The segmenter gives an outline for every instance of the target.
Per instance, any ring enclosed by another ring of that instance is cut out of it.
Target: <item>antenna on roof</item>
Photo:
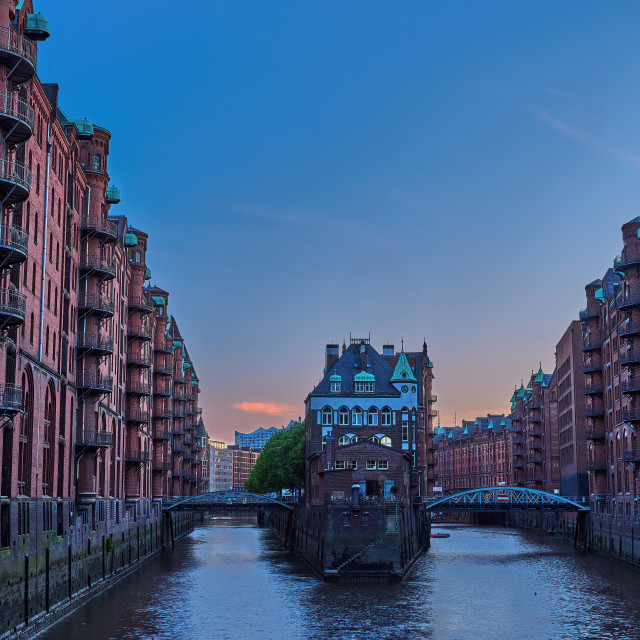
[[[401,339],[402,351],[404,347],[403,344],[404,343],[403,338]]]

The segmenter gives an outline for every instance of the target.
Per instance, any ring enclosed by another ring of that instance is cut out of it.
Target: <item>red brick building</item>
[[[73,120],[66,115],[58,101],[58,85],[41,83],[36,74],[37,42],[48,35],[48,21],[33,12],[31,1],[0,0],[0,65],[4,70],[0,86],[0,127],[3,143],[0,177],[0,407],[2,436],[0,440],[0,547],[7,558],[18,561],[18,556],[36,552],[35,541],[43,532],[50,537],[52,553],[71,542],[157,521],[162,500],[196,494],[208,485],[205,437],[198,433],[198,379],[176,323],[168,312],[168,292],[148,285],[151,273],[146,261],[148,236],[111,210],[120,200],[119,190],[109,184],[110,131],[87,120]]]
[[[228,445],[226,448],[232,452],[232,481],[233,489],[237,491],[245,491],[245,482],[248,480],[252,470],[262,450],[250,447],[246,447],[238,445]]]
[[[425,343],[421,352],[395,353],[393,345],[384,345],[382,356],[371,345],[369,339],[351,338],[349,347],[343,346],[341,355],[337,344],[326,345],[324,377],[306,399],[306,480],[307,500],[312,504],[325,504],[331,500],[349,498],[353,483],[359,484],[363,495],[371,496],[400,497],[409,500],[432,491],[435,460],[431,443],[432,404],[435,400],[432,391],[433,372]]]
[[[438,428],[433,438],[436,461],[435,484],[444,493],[448,493],[493,486],[510,485],[512,481],[512,454],[514,443],[518,443],[518,436],[511,431],[511,418],[502,414],[490,415],[479,417],[472,421],[463,420],[461,426]]]

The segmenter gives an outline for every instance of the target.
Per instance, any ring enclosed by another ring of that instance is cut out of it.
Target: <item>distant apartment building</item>
[[[249,447],[253,449],[263,449],[267,442],[273,435],[281,430],[276,427],[266,428],[261,427],[250,433],[243,433],[235,430],[235,445],[242,447]]]
[[[592,344],[583,345],[582,327],[578,320],[573,320],[556,346],[556,364],[555,383],[557,387],[558,416],[557,421],[559,449],[560,479],[560,491],[563,496],[582,497],[589,494],[588,477],[586,470],[587,451],[585,405],[585,394],[591,393],[592,386],[585,387],[585,375],[583,371],[583,349],[588,350],[592,348]]]
[[[512,443],[511,418],[502,414],[490,414],[485,417],[479,417],[472,421],[463,420],[461,426],[438,428],[433,437],[436,464],[435,485],[447,493],[491,486],[510,485],[512,476],[511,457]]]
[[[233,488],[233,450],[229,449],[224,442],[209,440],[209,491],[225,491]]]
[[[557,420],[557,387],[554,374],[545,374],[540,366],[539,372],[532,373],[526,388],[523,383],[512,395],[511,421],[514,442],[513,453],[513,484],[552,493],[560,491],[560,477]]]
[[[229,445],[228,448],[232,454],[232,463],[233,467],[232,486],[234,490],[240,491],[244,491],[244,486],[249,477],[254,466],[262,450],[249,447],[244,447],[236,445]]]

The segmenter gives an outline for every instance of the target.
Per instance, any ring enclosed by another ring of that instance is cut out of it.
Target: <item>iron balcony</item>
[[[541,464],[545,461],[544,460],[542,453],[534,452],[528,456],[527,463],[528,464]]]
[[[187,450],[183,455],[183,459],[186,460],[193,460],[194,458],[195,457],[193,452],[189,450]]]
[[[150,412],[135,408],[127,410],[127,422],[146,423],[150,422]]]
[[[186,400],[186,394],[181,392],[174,391],[174,393],[173,398],[174,402],[185,402]]]
[[[127,329],[127,336],[131,339],[138,339],[147,341],[153,339],[153,328],[149,326],[133,325],[129,325]]]
[[[102,448],[111,446],[113,435],[111,432],[102,430],[82,430],[80,429],[76,431],[76,438],[75,442],[76,446]]]
[[[153,358],[151,352],[147,352],[129,349],[127,352],[127,364],[130,366],[136,366],[148,368],[152,367]]]
[[[585,385],[584,391],[584,395],[594,395],[603,393],[603,385],[599,384],[592,384],[594,383]]]
[[[128,298],[128,305],[129,311],[139,311],[146,314],[151,313],[153,309],[152,303],[144,297],[135,296]]]
[[[130,463],[145,463],[149,462],[149,451],[139,450],[127,450],[125,454],[125,462]]]
[[[623,255],[619,256],[614,259],[614,269],[624,271],[625,266],[626,267],[640,264],[640,249],[637,247],[633,247],[627,246],[623,251]]]
[[[590,418],[600,418],[604,417],[604,409],[601,407],[589,407],[585,409],[585,417]]]
[[[107,242],[114,242],[117,238],[117,223],[97,216],[84,215],[81,219],[81,229],[89,235],[97,237]]]
[[[587,472],[606,472],[606,463],[602,462],[591,461],[586,463],[586,468]]]
[[[153,419],[165,419],[173,417],[173,410],[169,408],[163,408],[156,410],[154,410],[153,415]]]
[[[604,441],[606,437],[605,430],[604,426],[599,428],[595,427],[590,427],[585,430],[585,436],[587,440],[596,441]]]
[[[622,420],[626,422],[640,422],[640,409],[623,409],[622,414]]]
[[[20,227],[4,224],[0,226],[0,261],[3,266],[10,266],[21,263],[26,259],[28,247],[28,233]]]
[[[517,435],[512,437],[512,444],[515,445],[522,445],[524,444],[524,440],[523,439],[520,435]]]
[[[161,472],[170,471],[171,469],[172,463],[169,461],[157,461],[159,462],[154,462],[153,465],[152,470],[155,472]]]
[[[631,395],[631,394],[640,393],[640,379],[629,379],[622,382],[621,387],[621,391],[626,394]]]
[[[96,254],[85,254],[80,257],[79,265],[80,269],[86,273],[97,273],[105,280],[109,280],[114,278],[116,273],[116,263],[114,259],[100,256]]]
[[[95,334],[79,333],[77,337],[77,348],[79,352],[90,351],[103,354],[113,353],[114,347],[114,340],[110,336],[99,334]]]
[[[640,449],[633,449],[631,450],[624,451],[624,458],[625,462],[636,463],[640,462]]]
[[[174,349],[173,344],[165,341],[161,341],[154,345],[154,351],[161,353],[172,353]]]
[[[186,411],[182,410],[183,409],[177,410],[179,409],[174,409],[174,418],[179,419],[181,419],[187,417]]]
[[[37,46],[29,39],[20,34],[13,28],[0,27],[0,60],[8,66],[11,70],[6,80],[10,80],[15,84],[23,84],[32,78],[35,73],[37,58]]]
[[[21,325],[24,321],[26,310],[26,296],[15,291],[3,289],[0,292],[0,328],[7,328]]]
[[[586,352],[589,351],[601,350],[602,346],[601,338],[597,337],[590,337],[583,342],[582,350]]]
[[[110,376],[93,373],[86,373],[76,372],[76,386],[77,388],[88,392],[111,393],[113,385],[113,378]]]
[[[157,440],[170,440],[172,435],[171,431],[158,429],[155,429],[152,434],[152,438],[153,438]]]
[[[103,317],[110,317],[114,315],[115,307],[115,303],[114,299],[104,295],[98,294],[84,294],[79,296],[78,301],[78,307],[86,313],[91,313]]]
[[[172,376],[173,372],[173,369],[171,365],[162,364],[154,367],[153,373],[158,375],[167,376]]]
[[[151,387],[150,383],[135,381],[127,380],[126,388],[126,392],[131,395],[151,395]]]
[[[585,364],[583,367],[583,372],[586,373],[601,373],[602,371],[602,363],[592,362],[591,363]]]
[[[19,98],[16,93],[0,92],[0,127],[8,132],[6,140],[6,144],[10,146],[21,144],[31,137],[33,132],[34,114],[34,108],[27,102]]]
[[[170,397],[172,394],[172,388],[170,384],[156,383],[154,386],[154,392],[153,392],[155,396],[161,396]]]
[[[22,388],[13,384],[0,385],[0,415],[13,415],[22,409]]]
[[[599,308],[593,308],[591,309],[587,308],[579,312],[579,317],[581,321],[585,321],[591,319],[600,318],[600,313]]]
[[[640,335],[640,322],[636,321],[637,322],[630,322],[620,325],[618,329],[618,335],[621,337]]]
[[[620,360],[621,364],[625,365],[636,364],[640,363],[640,349],[628,349],[620,356]]]
[[[185,475],[185,471],[182,469],[177,469],[179,470],[174,470],[172,471],[172,475],[174,478],[178,478],[186,476]]]
[[[185,447],[181,445],[174,445],[172,448],[172,453],[175,455],[183,455],[186,451],[186,447]]]

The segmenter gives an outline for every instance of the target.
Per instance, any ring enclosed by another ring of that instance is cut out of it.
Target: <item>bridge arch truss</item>
[[[245,492],[235,491],[221,491],[202,494],[184,499],[164,507],[164,511],[191,510],[205,510],[223,506],[232,507],[249,507],[253,506],[258,507],[276,506],[290,510],[293,510],[293,505],[284,503],[273,498],[267,496]]]

